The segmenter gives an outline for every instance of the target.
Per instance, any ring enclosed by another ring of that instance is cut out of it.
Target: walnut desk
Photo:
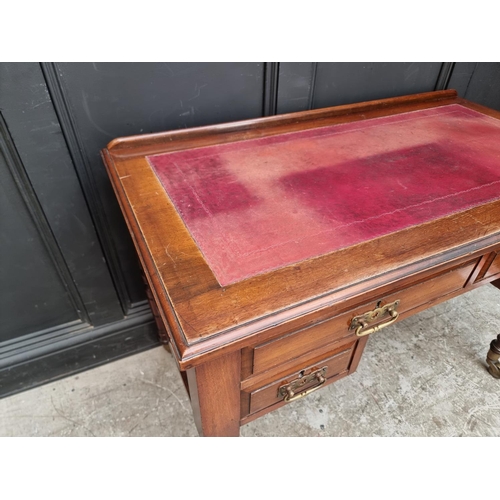
[[[237,436],[241,425],[356,371],[370,333],[487,282],[500,286],[500,113],[458,98],[455,91],[442,91],[205,127],[116,139],[101,152],[144,270],[152,306],[164,339],[168,341],[188,390],[200,435]],[[487,359],[491,375],[500,376],[500,337],[491,344]]]

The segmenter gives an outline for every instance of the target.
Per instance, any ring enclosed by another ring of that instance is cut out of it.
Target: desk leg
[[[241,359],[240,350],[236,352],[223,356],[194,368],[187,370],[187,374],[192,407],[197,428],[200,436],[225,436],[230,437],[239,436],[240,418],[240,393]]]
[[[490,345],[490,349],[487,355],[488,370],[491,375],[496,378],[500,378],[500,335],[498,335],[496,340],[493,340]]]
[[[490,349],[487,355],[488,370],[491,375],[496,378],[500,378],[500,335],[498,335],[496,340],[493,340],[490,345]],[[492,282],[494,286],[500,289],[500,279]]]

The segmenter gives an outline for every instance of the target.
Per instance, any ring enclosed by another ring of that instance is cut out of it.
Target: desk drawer
[[[250,392],[249,413],[253,414],[263,409],[279,403],[286,403],[289,398],[299,398],[304,391],[313,391],[344,374],[347,374],[353,355],[356,343],[355,341],[345,344],[323,355],[323,359],[310,360],[309,362],[299,366],[291,373],[285,377],[281,377],[267,385]]]
[[[423,305],[453,292],[463,287],[471,273],[478,259],[476,259],[451,269],[444,271],[412,286],[380,296],[372,302],[365,302],[357,307],[337,316],[263,344],[256,346],[253,351],[253,374],[262,373],[290,360],[303,357],[309,352],[348,337],[356,338],[353,331],[350,327],[351,321],[354,317],[375,309],[379,304],[383,305],[399,300],[397,311],[402,313]]]

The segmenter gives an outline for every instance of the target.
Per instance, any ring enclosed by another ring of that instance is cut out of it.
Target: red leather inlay
[[[148,159],[221,285],[226,285],[249,277],[464,210],[500,197],[500,121],[457,105],[443,107],[271,137],[152,156]]]

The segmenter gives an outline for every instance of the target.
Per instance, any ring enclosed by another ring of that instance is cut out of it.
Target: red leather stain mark
[[[368,223],[372,234],[384,234],[392,230],[396,230],[453,212],[468,204],[467,198],[479,196],[475,188],[486,187],[493,182],[500,193],[500,174],[487,167],[490,162],[493,169],[495,165],[488,157],[477,160],[478,153],[456,144],[432,143],[389,152],[331,166],[296,173],[283,177],[280,182],[291,193],[338,227],[346,225]]]
[[[258,204],[258,198],[250,193],[248,189],[237,180],[235,176],[226,169],[218,156],[191,160],[189,168],[179,168],[175,162],[170,163],[170,158],[166,156],[150,157],[150,161],[155,168],[162,183],[169,186],[168,192],[182,216],[189,220],[242,210]]]

